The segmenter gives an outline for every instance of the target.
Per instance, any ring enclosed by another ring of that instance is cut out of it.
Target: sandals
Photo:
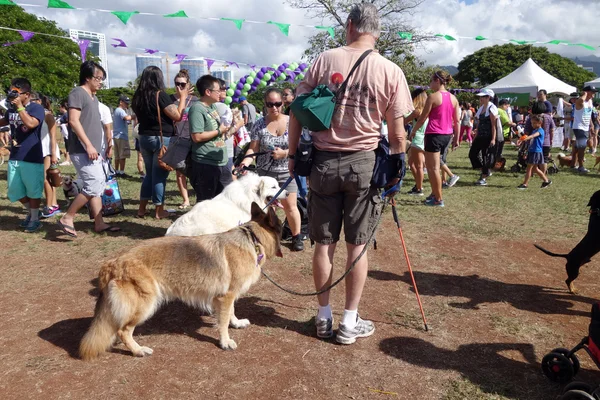
[[[106,232],[107,233],[112,233],[121,232],[121,228],[114,226],[108,225],[107,227],[99,231],[95,231],[95,233],[102,233]]]
[[[75,229],[73,226],[65,225],[59,220],[58,219],[57,224],[60,228],[60,230],[66,234],[68,236],[76,238],[77,236]]]

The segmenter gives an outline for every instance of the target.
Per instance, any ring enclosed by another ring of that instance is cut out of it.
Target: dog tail
[[[108,349],[114,341],[117,329],[110,307],[107,295],[103,289],[97,301],[94,317],[90,327],[80,343],[79,352],[80,357],[85,361],[91,360],[97,357]]]
[[[546,254],[553,257],[560,257],[567,258],[568,254],[560,254],[551,252],[536,244],[534,244],[535,247]]]

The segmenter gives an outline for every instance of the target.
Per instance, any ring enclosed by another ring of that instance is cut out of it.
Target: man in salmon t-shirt
[[[332,280],[332,261],[343,224],[348,256],[346,265],[347,269],[362,251],[381,211],[382,201],[379,189],[370,186],[375,160],[375,150],[378,145],[383,119],[387,122],[391,152],[398,161],[398,179],[404,176],[405,133],[403,116],[413,112],[411,96],[404,74],[400,68],[374,51],[366,57],[349,79],[345,92],[339,95],[330,129],[313,133],[314,153],[312,170],[310,176],[309,207],[310,237],[317,243],[313,257],[313,274],[316,289],[321,289],[330,285]],[[321,83],[327,85],[336,92],[348,75],[352,67],[365,51],[373,50],[382,28],[376,6],[369,3],[360,3],[353,6],[346,22],[347,46],[329,50],[319,56],[297,89],[297,96],[309,92]],[[360,319],[357,312],[368,269],[367,254],[361,258],[346,279],[346,298],[344,314],[335,340],[344,345],[354,343],[357,338],[370,336],[375,330],[373,322]],[[333,337],[333,320],[328,291],[318,296],[319,309],[316,319],[317,336],[323,338]],[[293,176],[294,160],[302,128],[291,111],[289,131],[289,171]]]

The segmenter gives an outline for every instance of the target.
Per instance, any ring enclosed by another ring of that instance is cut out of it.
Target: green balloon
[[[275,69],[279,68],[278,67],[278,65],[276,64],[272,64],[272,66],[271,67]]]
[[[251,85],[247,83],[243,86],[243,92],[247,92],[251,89]]]
[[[232,97],[228,96],[227,96],[224,101],[225,104],[227,105],[231,104],[232,100]]]
[[[265,87],[267,86],[267,82],[263,80],[259,83],[260,88],[261,87]]]
[[[284,73],[280,74],[280,75],[278,79],[281,80],[285,80],[287,77],[288,76]]]
[[[270,73],[265,73],[263,77],[263,80],[268,82],[269,81],[271,80],[272,76]]]
[[[248,92],[247,91],[243,91],[242,94],[243,97],[247,97],[248,96]]]
[[[303,80],[305,76],[303,75],[305,74],[298,74],[296,77],[297,80]]]
[[[254,78],[250,76],[247,77],[245,82],[248,84],[253,82],[254,80]]]
[[[254,78],[256,77],[256,73],[257,72],[253,71],[251,72],[250,72],[249,76]]]
[[[298,64],[294,62],[294,63],[291,64],[289,68],[291,70],[296,70],[294,69],[298,68],[299,65]]]
[[[226,92],[227,96],[233,96],[234,92],[235,91],[231,88],[228,88]]]

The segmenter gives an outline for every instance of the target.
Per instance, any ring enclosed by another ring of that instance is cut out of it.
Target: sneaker
[[[54,205],[56,206],[48,207],[44,207],[43,212],[42,210],[41,217],[44,218],[49,218],[58,214],[60,214],[60,209],[58,205]]]
[[[522,190],[528,189],[528,186],[524,184],[522,184],[518,186],[517,189]]]
[[[443,182],[442,184],[442,188],[445,189],[449,188],[450,187],[448,182]]]
[[[374,333],[375,327],[372,321],[364,320],[357,316],[357,322],[355,327],[351,329],[340,323],[336,337],[336,341],[341,344],[349,345],[355,342],[357,338],[361,338],[370,336]]]
[[[543,182],[541,186],[542,190],[544,188],[546,188],[552,184],[552,181],[550,180],[546,181],[548,182]]]
[[[300,233],[299,235],[293,236],[292,239],[292,251],[303,251],[304,249],[304,245],[302,240],[302,236]]]
[[[430,200],[434,199],[434,196],[432,192],[431,194],[427,196],[424,202],[430,201]]]
[[[453,175],[453,176],[449,178],[448,183],[447,183],[449,187],[453,187],[459,180],[460,178],[461,177],[457,175]]]
[[[317,337],[325,339],[330,338],[333,336],[333,318],[325,319],[326,318],[321,318],[315,320],[317,332]]]
[[[480,186],[487,186],[487,182],[485,178],[481,178],[475,182],[475,185]]]
[[[585,174],[589,173],[589,170],[584,167],[579,167],[578,170],[579,173]]]
[[[444,203],[443,200],[439,200],[439,201],[432,197],[432,198],[425,201],[425,205],[427,206],[444,207]]]
[[[26,217],[19,225],[20,228],[27,228],[29,224],[31,219],[31,215],[28,213]]]
[[[422,196],[424,195],[422,189],[418,190],[414,185],[413,187],[408,193],[409,195]]]
[[[30,221],[30,222],[25,228],[25,232],[30,233],[32,233],[38,230],[41,226],[41,221],[37,220],[38,221]]]

